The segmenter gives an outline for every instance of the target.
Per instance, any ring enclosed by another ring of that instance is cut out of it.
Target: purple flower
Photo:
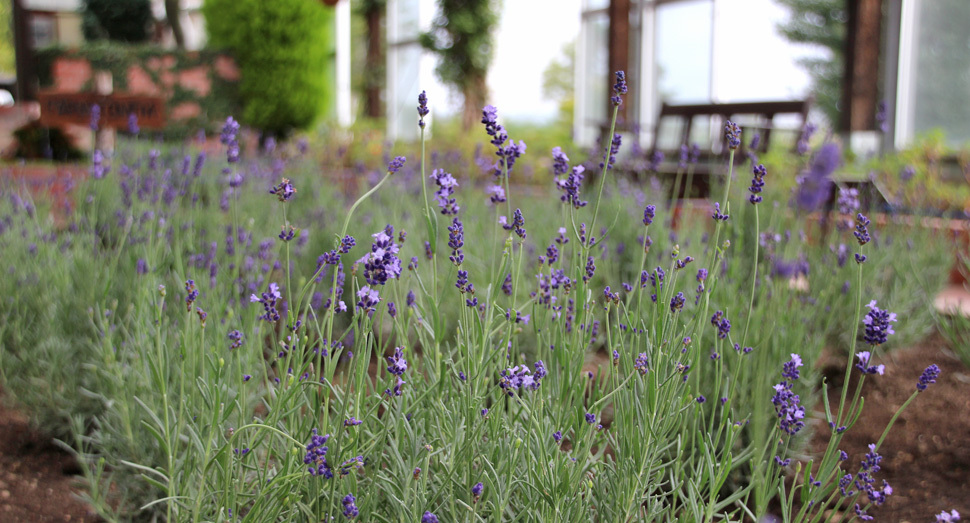
[[[396,174],[404,165],[407,159],[403,156],[397,156],[390,162],[387,168],[387,172],[390,174]]]
[[[581,165],[574,166],[569,175],[564,178],[558,177],[555,178],[555,183],[558,189],[563,193],[560,197],[561,201],[571,205],[576,209],[584,207],[589,203],[579,197],[579,193],[584,177],[585,167]]]
[[[452,197],[454,191],[458,184],[454,177],[442,169],[435,169],[430,177],[439,188],[435,193],[434,199],[438,204],[443,215],[457,215],[460,209],[456,202],[456,199]]]
[[[567,173],[570,169],[568,164],[569,160],[565,153],[562,152],[561,148],[557,146],[552,149],[553,165],[553,174],[557,177]]]
[[[520,209],[517,208],[513,214],[513,221],[511,225],[511,228],[520,239],[524,240],[527,236],[525,226],[524,228],[525,222],[524,217]]]
[[[463,224],[456,216],[453,220],[452,225],[448,227],[449,233],[449,240],[448,245],[452,250],[452,254],[449,258],[456,266],[460,266],[464,260],[462,249],[464,245],[463,238]]]
[[[711,217],[716,221],[725,221],[729,218],[729,214],[722,214],[720,210],[720,206],[719,202],[714,202],[714,211]]]
[[[652,224],[655,217],[656,206],[652,205],[647,205],[644,210],[643,225],[648,226]]]
[[[617,107],[622,104],[622,100],[621,95],[627,94],[628,90],[624,71],[620,70],[615,72],[615,77],[616,81],[613,87],[613,94],[611,97],[611,102],[613,106]]]
[[[430,111],[427,106],[428,100],[425,90],[418,95],[418,104],[417,110],[419,117],[419,127],[424,129],[425,125],[424,117],[428,115]]]
[[[916,168],[911,165],[907,165],[901,170],[900,175],[900,179],[905,182],[910,180],[916,173]]]
[[[354,417],[350,417],[344,421],[344,427],[356,426],[362,424],[362,421],[357,419]]]
[[[101,179],[105,177],[110,170],[110,166],[104,164],[104,156],[100,149],[96,149],[92,154],[92,166],[90,170],[92,177],[96,179]]]
[[[95,104],[91,106],[90,113],[90,123],[89,125],[91,130],[97,132],[99,129],[99,123],[101,115],[101,108],[99,104]]]
[[[185,289],[187,294],[185,300],[187,309],[187,313],[191,311],[192,305],[198,297],[199,293],[195,285],[194,280],[188,279],[185,284]]]
[[[404,358],[403,352],[400,347],[396,347],[393,356],[387,358],[390,364],[387,368],[389,373],[398,376],[402,376],[408,367],[407,361]]]
[[[919,392],[925,391],[929,384],[935,383],[941,372],[940,368],[936,364],[932,364],[923,371],[918,381],[917,388]]]
[[[561,431],[556,431],[553,435],[554,442],[555,441],[558,445],[562,440],[563,436]]]
[[[138,134],[140,130],[138,124],[138,119],[136,113],[130,113],[128,119],[127,129],[129,133],[133,135]]]
[[[279,202],[287,202],[296,194],[296,190],[288,178],[282,178],[281,182],[277,185],[273,186],[269,192],[271,194],[277,195]]]
[[[342,503],[344,507],[343,515],[349,519],[352,519],[359,515],[359,509],[355,504],[356,498],[351,494],[349,494],[343,498]]]
[[[718,330],[717,337],[720,339],[726,339],[731,329],[731,322],[726,317],[723,311],[717,310],[711,318],[711,324]]]
[[[803,366],[801,359],[797,354],[791,354],[791,361],[784,363],[782,376],[789,379],[782,381],[774,386],[775,394],[771,400],[775,408],[780,428],[790,435],[796,434],[804,425],[803,421],[805,413],[804,407],[800,406],[800,397],[792,392],[793,382],[799,378],[798,367]]]
[[[634,367],[641,375],[645,375],[649,370],[649,358],[647,353],[639,353],[639,354],[634,363]]]
[[[725,135],[729,149],[734,150],[740,146],[741,142],[741,128],[735,123],[728,120],[725,124]]]
[[[585,273],[583,276],[583,281],[588,282],[594,275],[596,268],[593,257],[589,255],[585,268]]]
[[[749,199],[750,203],[755,204],[759,203],[763,200],[759,193],[761,193],[765,184],[764,181],[764,177],[766,174],[766,169],[761,163],[753,168],[753,175],[752,183],[748,190],[752,193]]]
[[[613,137],[611,143],[609,154],[606,164],[602,163],[598,164],[601,169],[606,165],[607,170],[611,170],[616,161],[616,156],[618,153],[622,142],[622,138],[620,134],[616,133]]]
[[[482,482],[478,482],[471,488],[471,493],[475,502],[479,500],[484,490],[484,486]]]
[[[842,162],[841,151],[838,145],[834,143],[825,143],[813,157],[808,169],[796,178],[798,189],[794,200],[804,210],[811,211],[817,209],[828,199],[832,182],[831,175]]]
[[[327,479],[333,478],[333,472],[326,458],[328,448],[325,444],[331,435],[327,434],[322,436],[318,435],[317,430],[313,429],[310,443],[306,445],[306,453],[304,459],[304,464],[309,465],[309,473],[314,476],[322,476]]]
[[[948,514],[944,509],[940,514],[936,515],[936,523],[948,523],[958,521],[960,520],[960,514],[955,510],[951,510]]]
[[[381,301],[378,291],[376,289],[372,289],[368,286],[362,286],[357,294],[359,300],[356,307],[363,309],[368,312],[373,312],[376,308],[377,304]]]
[[[519,390],[520,396],[525,389],[537,390],[540,387],[542,378],[546,376],[547,372],[541,360],[534,363],[535,373],[531,374],[527,366],[521,365],[503,370],[500,375],[499,384],[502,389],[510,396],[514,396],[515,391]]]
[[[430,511],[426,511],[422,517],[421,523],[439,523],[438,517]]]
[[[364,277],[369,285],[385,285],[389,279],[398,279],[402,271],[401,261],[398,257],[399,247],[394,240],[394,231],[392,225],[387,225],[384,230],[372,235],[374,239],[371,250],[355,263],[364,265]]]
[[[817,128],[813,123],[806,123],[803,128],[799,139],[796,145],[796,151],[799,155],[803,155],[807,153],[809,149],[809,141],[814,133],[816,132]]]
[[[395,303],[393,302],[388,302],[387,310],[392,319],[396,318],[397,313],[397,309]]]
[[[228,339],[232,342],[230,346],[230,350],[234,350],[240,347],[244,341],[243,334],[238,330],[233,330],[228,333]]]
[[[683,308],[685,304],[686,300],[685,296],[683,292],[679,292],[671,299],[670,308],[672,313],[680,312]]]
[[[526,151],[526,144],[521,140],[518,145],[513,140],[509,140],[508,136],[503,126],[497,123],[497,109],[491,105],[486,105],[483,109],[481,123],[485,125],[486,134],[492,137],[490,141],[497,149],[495,154],[499,159],[493,166],[493,174],[497,177],[503,177],[506,173],[511,174],[512,169],[516,160]]]
[[[858,213],[856,217],[856,225],[854,234],[860,246],[862,246],[870,242],[871,239],[868,230],[868,226],[871,222],[867,217],[860,213]]]
[[[876,301],[874,299],[866,305],[870,309],[863,321],[865,328],[864,341],[870,345],[875,346],[886,342],[889,334],[895,334],[891,323],[896,322],[896,314],[879,309],[876,305]]]
[[[869,366],[871,355],[869,351],[863,351],[856,354],[856,356],[860,361],[854,366],[865,374],[875,374],[884,375],[884,365]]]
[[[696,398],[696,402],[700,404],[702,404],[706,402],[706,397],[702,395],[700,395]]]
[[[688,164],[690,147],[685,143],[680,146],[678,162],[678,169],[681,170],[687,169]]]
[[[585,421],[589,424],[594,424],[596,421],[596,417],[594,414],[590,413],[586,413],[585,416]]]

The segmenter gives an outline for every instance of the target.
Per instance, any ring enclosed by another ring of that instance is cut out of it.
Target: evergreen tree
[[[82,15],[82,29],[85,37],[88,41],[106,39],[131,43],[139,43],[147,41],[151,37],[150,27],[153,17],[151,9],[150,0],[85,0]]]
[[[422,46],[438,54],[441,60],[435,71],[443,82],[458,89],[464,97],[462,121],[465,130],[480,120],[487,93],[486,76],[493,57],[493,31],[499,22],[498,4],[490,0],[438,0],[439,14],[434,20],[430,31],[419,36]]]

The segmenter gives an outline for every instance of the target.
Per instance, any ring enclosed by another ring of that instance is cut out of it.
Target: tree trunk
[[[483,72],[468,79],[463,91],[464,101],[462,119],[462,126],[464,131],[468,131],[476,124],[481,122],[482,114],[482,110],[485,104],[485,100],[487,92],[485,73]]]
[[[164,2],[167,20],[171,28],[176,45],[180,49],[185,49],[185,39],[180,17],[180,4],[179,0],[166,0]]]
[[[379,118],[384,117],[381,98],[381,88],[384,83],[384,77],[383,72],[385,67],[382,49],[382,42],[381,17],[384,9],[382,5],[369,10],[365,13],[367,28],[367,51],[365,59],[364,114],[370,118]]]

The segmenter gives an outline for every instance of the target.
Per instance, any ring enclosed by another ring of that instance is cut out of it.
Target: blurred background
[[[2,134],[5,155],[17,154],[13,133],[41,118],[42,111],[30,104],[49,94],[88,93],[161,97],[164,103],[163,130],[175,137],[213,125],[231,113],[247,125],[280,136],[324,125],[348,127],[365,119],[392,139],[416,139],[413,113],[417,92],[428,91],[433,119],[459,119],[465,128],[479,118],[484,103],[496,105],[508,121],[569,129],[569,138],[582,147],[594,144],[606,124],[609,72],[626,69],[633,90],[621,116],[621,128],[650,143],[661,103],[718,103],[812,98],[812,120],[846,137],[854,151],[903,149],[923,133],[939,129],[948,145],[959,148],[970,140],[970,105],[963,103],[970,84],[969,3],[963,0],[539,0],[524,2],[473,0],[13,0],[0,5],[0,104],[5,105]],[[82,123],[44,119],[44,125],[60,129],[74,146],[85,148]]]

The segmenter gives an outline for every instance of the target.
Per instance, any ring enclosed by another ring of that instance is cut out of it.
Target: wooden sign
[[[159,97],[118,94],[103,95],[94,93],[70,93],[51,91],[42,91],[37,94],[41,109],[40,123],[46,126],[56,126],[66,124],[89,125],[91,118],[91,108],[96,104],[100,106],[101,112],[99,125],[103,128],[127,129],[130,115],[134,113],[140,128],[162,128],[165,124],[165,100]]]

